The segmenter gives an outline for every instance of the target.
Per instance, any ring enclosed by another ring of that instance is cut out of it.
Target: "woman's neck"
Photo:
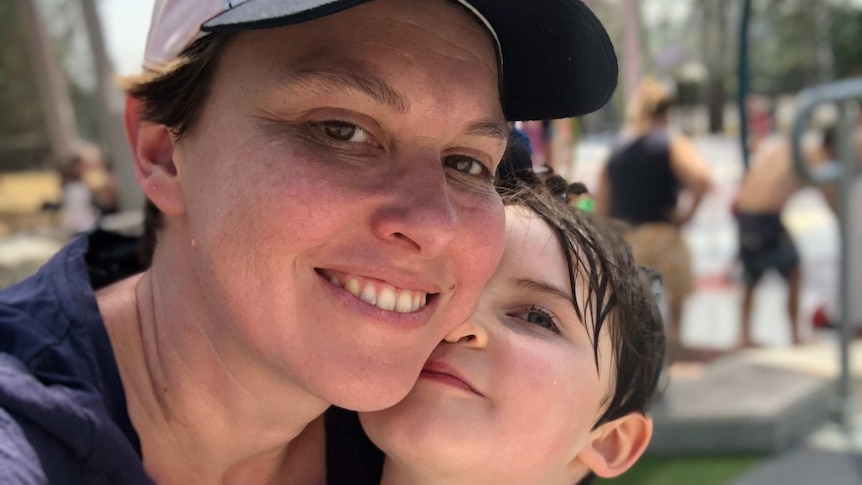
[[[97,298],[116,357],[131,419],[140,439],[144,465],[148,473],[160,484],[217,483],[268,484],[284,476],[288,444],[311,421],[325,410],[327,404],[247,358],[237,351],[216,351],[207,329],[213,322],[191,302],[201,301],[177,275],[194,274],[190,271],[166,271],[156,262],[148,272],[99,291]]]

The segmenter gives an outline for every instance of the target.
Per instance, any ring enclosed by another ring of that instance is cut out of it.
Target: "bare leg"
[[[802,342],[799,333],[799,299],[801,283],[801,274],[798,265],[790,274],[787,279],[788,289],[788,294],[787,309],[791,327],[791,337],[793,345],[798,345]]]
[[[754,291],[756,287],[755,285],[746,285],[744,290],[741,308],[741,347],[752,347],[755,345],[752,338],[751,321],[751,317]]]

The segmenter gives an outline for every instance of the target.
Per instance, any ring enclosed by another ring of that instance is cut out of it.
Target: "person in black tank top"
[[[680,183],[670,168],[670,144],[668,135],[664,130],[650,132],[619,146],[614,150],[608,163],[608,175],[615,189],[612,193],[611,206],[611,216],[634,225],[652,222],[663,222],[672,223],[677,204],[677,197],[680,190]]]
[[[630,225],[626,237],[639,264],[659,271],[662,275],[668,310],[666,325],[670,344],[679,349],[681,320],[684,300],[693,290],[694,285],[689,252],[681,233],[680,228],[691,220],[710,185],[709,169],[686,137],[668,134],[668,115],[672,102],[669,91],[655,80],[645,79],[641,84],[628,109],[627,138],[614,147],[601,177],[596,199],[596,213],[622,221]],[[684,205],[678,204],[684,191],[691,203]]]

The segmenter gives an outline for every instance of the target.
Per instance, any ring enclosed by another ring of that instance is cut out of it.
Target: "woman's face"
[[[184,208],[182,229],[190,244],[187,258],[198,277],[210,326],[208,339],[233,373],[260,373],[282,377],[325,401],[351,409],[374,410],[393,405],[411,389],[428,355],[443,336],[468,316],[502,252],[503,207],[490,179],[505,149],[507,131],[499,101],[495,50],[488,34],[455,2],[380,0],[304,24],[240,34],[227,46],[216,72],[212,92],[197,124],[178,141],[173,155],[182,184]]]
[[[450,483],[574,483],[587,468],[579,462],[579,454],[591,437],[591,431],[610,393],[612,369],[610,341],[606,330],[599,340],[599,365],[597,370],[590,335],[574,311],[566,259],[552,229],[534,213],[524,208],[508,207],[506,213],[505,250],[500,264],[483,292],[478,305],[467,321],[449,334],[430,356],[413,390],[401,403],[381,412],[361,414],[362,423],[369,436],[388,456],[387,466],[402,464],[440,476],[458,477]],[[574,288],[583,303],[585,288]]]

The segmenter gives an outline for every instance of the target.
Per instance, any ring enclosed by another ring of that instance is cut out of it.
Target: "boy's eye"
[[[490,171],[486,165],[475,159],[464,155],[452,155],[444,158],[444,163],[458,171],[468,175],[487,178],[490,180],[491,176]]]
[[[515,315],[515,317],[546,329],[556,332],[558,332],[558,327],[553,316],[545,310],[540,308],[535,307]]]
[[[365,130],[354,124],[341,121],[326,121],[319,124],[320,129],[329,137],[337,141],[353,143],[367,143],[370,139],[370,135]]]

